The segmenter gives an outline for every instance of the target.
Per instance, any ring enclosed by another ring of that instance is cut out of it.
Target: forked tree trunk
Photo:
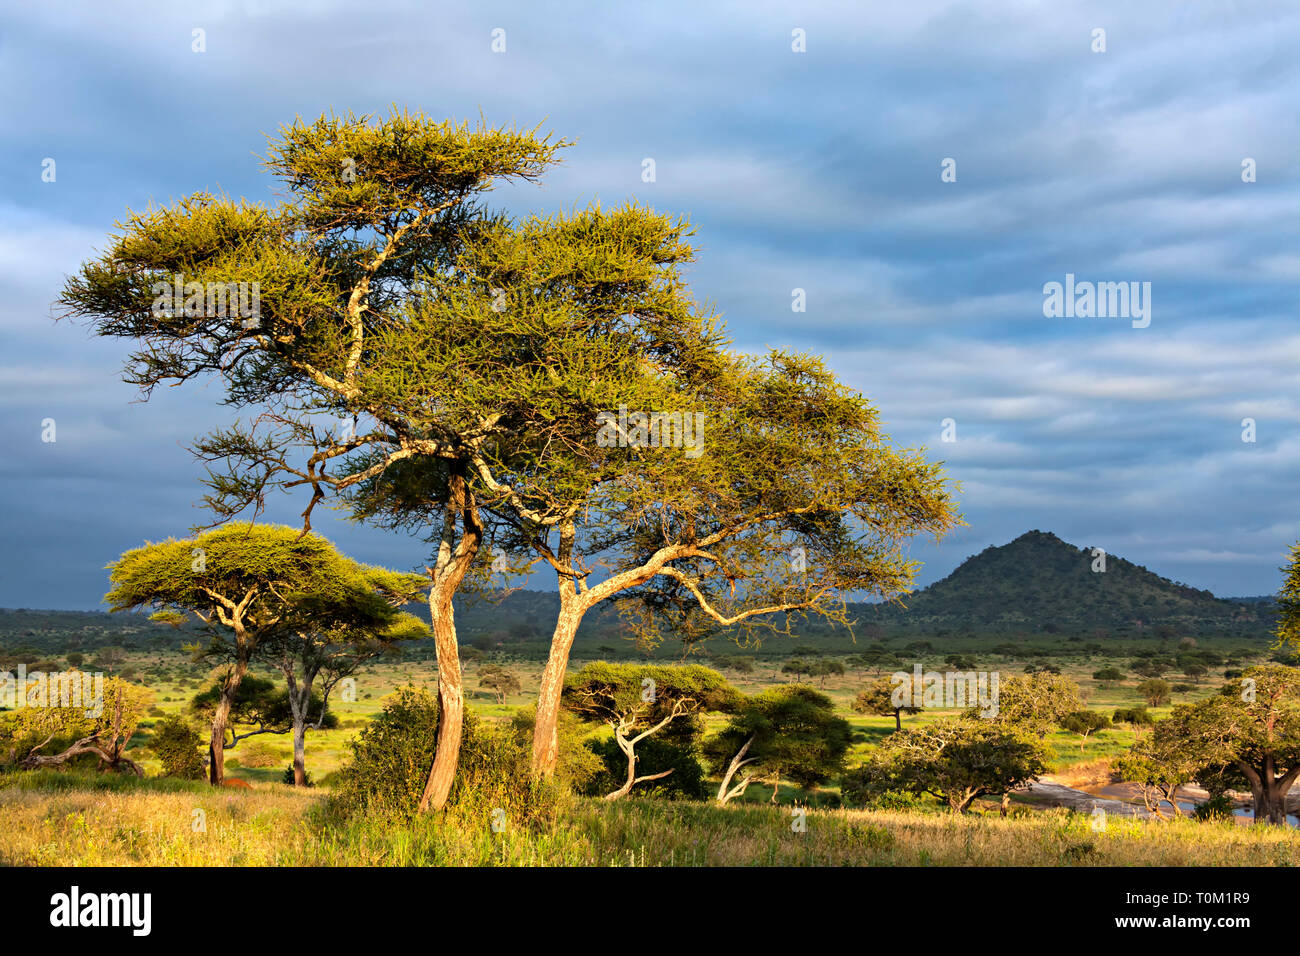
[[[748,776],[739,784],[733,793],[730,789],[730,783],[734,776],[743,765],[752,761],[746,760],[745,756],[756,739],[756,734],[752,734],[731,760],[722,780],[717,793],[717,800],[720,805],[725,805],[731,798],[743,794],[749,782]]]

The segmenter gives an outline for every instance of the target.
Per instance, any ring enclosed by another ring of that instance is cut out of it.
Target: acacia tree
[[[1182,817],[1182,809],[1178,801],[1179,790],[1193,781],[1204,768],[1205,753],[1189,745],[1196,722],[1191,707],[1177,708],[1171,716],[1155,723],[1151,733],[1138,739],[1130,750],[1117,761],[1115,767],[1122,778],[1137,785],[1147,810],[1163,820],[1169,819],[1163,805],[1168,804],[1172,816]]]
[[[98,758],[100,770],[128,772],[143,778],[145,772],[137,763],[126,756],[125,752],[141,718],[152,703],[153,695],[148,689],[117,678],[109,678],[103,685],[103,699],[92,708],[83,700],[71,706],[58,706],[52,699],[51,706],[25,706],[5,716],[4,734],[14,740],[14,749],[25,751],[19,762],[24,769],[63,765],[76,758],[92,754]],[[53,742],[63,747],[56,753],[42,753]],[[81,676],[74,671],[74,679]]]
[[[896,683],[887,676],[874,681],[866,690],[859,693],[852,704],[852,709],[857,713],[895,717],[896,731],[901,730],[901,713],[915,714],[921,712],[923,708],[909,704],[895,703],[894,694]]]
[[[314,594],[299,595],[295,603],[295,628],[283,630],[259,646],[258,656],[281,672],[286,682],[286,701],[293,744],[293,766],[295,786],[306,786],[305,735],[308,728],[319,730],[327,719],[330,696],[339,683],[351,677],[364,665],[381,656],[397,652],[398,641],[426,639],[431,632],[416,616],[398,610],[427,586],[423,577],[370,566],[354,566],[354,587],[325,596]]]
[[[740,702],[725,728],[704,742],[704,750],[722,776],[716,798],[720,806],[743,794],[752,781],[770,779],[774,787],[772,798],[774,803],[783,776],[806,788],[822,783],[838,772],[851,740],[851,728],[848,722],[834,713],[834,705],[830,698],[806,686],[788,686],[770,689]],[[743,767],[744,772],[739,781],[731,783]]]
[[[1253,667],[1245,671],[1239,685],[1228,684],[1221,695],[1196,703],[1175,708],[1171,733],[1176,736],[1182,752],[1193,756],[1199,765],[1197,780],[1216,789],[1247,788],[1252,792],[1255,823],[1285,825],[1287,794],[1300,776],[1300,669],[1276,664]],[[1157,731],[1166,722],[1157,722]]]
[[[885,791],[896,790],[930,794],[946,802],[954,813],[965,813],[977,797],[984,795],[1003,796],[1004,807],[1006,796],[1046,771],[1046,752],[1040,739],[1023,727],[1005,727],[992,722],[948,718],[920,727],[914,727],[889,735],[861,767],[845,775],[842,790],[848,799],[859,800]]]
[[[637,776],[635,747],[650,736],[662,731],[675,721],[690,721],[705,712],[734,706],[738,695],[721,674],[701,666],[669,667],[593,662],[568,678],[564,691],[564,706],[582,719],[606,723],[613,732],[616,743],[627,759],[627,775],[622,785],[605,796],[605,800],[616,800],[627,794],[636,784],[662,778],[674,772],[675,767],[659,773]]]
[[[265,166],[289,192],[285,201],[273,207],[199,193],[166,207],[129,215],[105,253],[70,279],[60,300],[67,315],[88,319],[99,334],[136,340],[125,377],[149,396],[156,386],[213,374],[223,380],[230,404],[257,407],[311,455],[288,476],[313,488],[303,525],[309,529],[311,508],[329,492],[382,472],[385,464],[420,456],[438,461],[440,475],[424,505],[436,548],[428,600],[439,657],[439,741],[425,802],[441,806],[447,799],[458,753],[463,707],[451,601],[483,541],[483,530],[466,480],[466,451],[490,432],[491,422],[438,409],[460,369],[428,391],[406,393],[426,414],[410,417],[370,395],[371,371],[386,344],[373,342],[375,330],[400,326],[413,289],[436,274],[447,273],[467,238],[499,221],[482,207],[480,197],[500,181],[534,181],[566,144],[526,131],[442,122],[396,110],[383,121],[349,114],[283,127],[271,144]],[[253,501],[260,505],[286,445],[235,429],[199,445],[200,456],[246,456],[264,467],[256,474],[214,475],[211,502],[221,520]],[[380,449],[373,471],[333,473],[333,460],[369,446]],[[220,294],[234,282],[257,290],[256,307],[233,315]],[[424,357],[428,327],[404,344]],[[182,295],[165,297],[174,282]],[[385,372],[404,367],[377,362]],[[509,356],[490,351],[508,366]]]
[[[439,658],[440,741],[421,806],[440,808],[450,791],[464,706],[451,602],[489,543],[554,566],[562,600],[539,698],[532,759],[535,774],[549,774],[556,760],[555,725],[570,647],[583,615],[597,602],[619,594],[640,600],[685,635],[795,610],[842,614],[838,590],[866,590],[889,596],[908,589],[915,567],[900,556],[899,542],[918,532],[943,532],[955,521],[937,467],[887,446],[869,405],[844,390],[814,359],[776,354],[757,364],[724,355],[715,319],[690,302],[676,268],[694,257],[686,224],[635,206],[508,222],[472,202],[497,179],[537,179],[562,145],[525,133],[457,127],[403,114],[378,123],[350,116],[285,129],[267,164],[289,186],[294,201],[274,210],[200,196],[129,221],[110,250],[69,283],[63,301],[71,314],[90,317],[100,333],[139,339],[130,379],[144,387],[212,372],[225,378],[231,402],[267,407],[251,424],[213,435],[197,448],[215,466],[210,501],[221,518],[261,505],[268,488],[311,487],[305,518],[328,493],[350,496],[358,518],[424,531],[437,548],[429,600]],[[155,314],[152,284],[176,273],[214,281],[262,279],[260,311],[254,324],[201,315]],[[598,413],[622,405],[668,415],[670,429],[709,415],[708,454],[648,454],[643,441],[598,442],[592,423]],[[802,555],[778,575],[776,555],[797,550]],[[610,575],[589,585],[593,565],[609,562]],[[321,414],[347,425],[318,428]]]
[[[113,611],[153,607],[159,619],[173,620],[188,612],[210,627],[211,643],[202,655],[225,661],[219,696],[213,711],[209,749],[209,781],[218,786],[224,777],[225,734],[236,694],[257,652],[269,642],[289,635],[335,628],[341,621],[351,625],[371,585],[363,575],[367,569],[344,557],[324,538],[278,525],[227,526],[184,540],[169,540],[129,551],[109,566],[113,587],[104,599]]]
[[[478,674],[481,686],[491,691],[497,698],[498,704],[504,704],[507,696],[520,691],[522,685],[517,676],[505,668],[499,665],[492,664],[481,667]]]

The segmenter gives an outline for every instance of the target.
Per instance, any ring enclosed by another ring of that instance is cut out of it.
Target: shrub
[[[436,751],[438,703],[426,689],[403,686],[387,698],[380,713],[349,744],[351,759],[338,771],[330,807],[343,816],[367,814],[399,819],[414,818]],[[487,827],[502,810],[508,819],[527,826],[556,820],[562,805],[562,787],[551,781],[536,783],[531,778],[529,749],[507,728],[482,724],[472,713],[466,712],[456,778],[447,809],[469,825]]]
[[[1196,806],[1193,812],[1193,817],[1200,822],[1214,822],[1231,821],[1233,817],[1234,803],[1221,793],[1213,796]]]
[[[161,762],[163,769],[163,776],[184,779],[202,779],[205,773],[201,753],[202,737],[183,717],[169,716],[159,720],[154,728],[150,746]]]
[[[1116,724],[1125,723],[1136,726],[1143,725],[1149,726],[1153,724],[1153,719],[1145,707],[1117,708],[1112,717],[1112,722]]]
[[[438,709],[436,699],[426,690],[402,686],[390,697],[381,710],[349,745],[351,759],[341,768],[332,803],[345,815],[369,812],[402,817],[412,816],[416,811],[435,752]]]
[[[285,768],[281,778],[281,783],[291,786],[295,785],[295,777],[294,768],[292,763]],[[315,786],[310,772],[305,772],[305,787],[311,787]]]
[[[268,742],[254,740],[239,748],[238,752],[244,766],[254,768],[265,768],[275,766],[280,762],[281,756]]]
[[[630,793],[637,796],[675,799],[708,799],[709,794],[703,768],[690,748],[669,739],[648,737],[636,745],[636,771],[638,776],[651,775],[672,769],[673,773],[660,779],[640,784]],[[592,777],[580,791],[586,795],[603,796],[618,789],[625,782],[627,775],[627,758],[612,738],[587,742],[587,749],[601,761],[601,771]]]

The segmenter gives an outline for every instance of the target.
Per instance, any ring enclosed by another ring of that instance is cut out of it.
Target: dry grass
[[[1111,819],[1103,832],[1092,831],[1091,817],[1054,810],[1003,818],[993,814],[962,817],[914,811],[808,811],[802,833],[790,808],[744,805],[724,809],[698,803],[574,801],[559,826],[540,832],[509,825],[495,833],[489,819],[451,818],[396,825],[377,820],[335,821],[321,810],[322,794],[271,785],[240,792],[211,791],[199,783],[159,788],[148,782],[103,788],[47,778],[0,786],[0,863],[15,865],[251,865],[598,865],[838,865],[1023,865],[1251,866],[1300,864],[1300,838],[1293,830],[1178,821],[1167,823]]]

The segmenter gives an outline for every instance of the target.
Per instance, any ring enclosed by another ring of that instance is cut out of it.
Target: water
[[[1237,808],[1233,810],[1233,816],[1253,820],[1254,814],[1252,808]],[[1180,800],[1178,802],[1181,809],[1188,813],[1192,813],[1199,804],[1190,801]],[[1286,819],[1289,826],[1300,828],[1300,818],[1295,814],[1288,814]]]

